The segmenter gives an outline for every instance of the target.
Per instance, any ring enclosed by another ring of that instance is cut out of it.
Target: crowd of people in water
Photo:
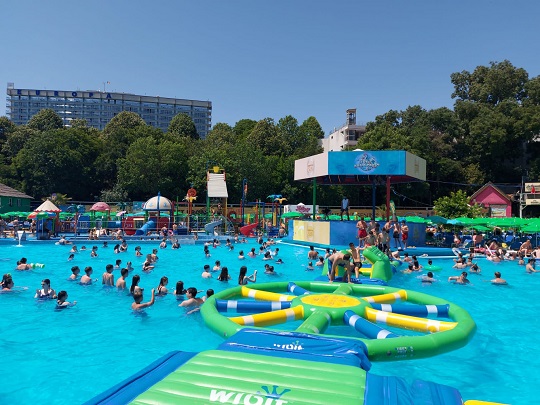
[[[131,284],[129,284],[130,273],[134,271],[133,262],[128,260],[124,267],[121,259],[116,259],[114,264],[107,264],[101,278],[101,285],[126,292],[134,298],[131,307],[135,312],[154,305],[156,296],[174,295],[179,302],[179,306],[186,308],[188,314],[197,312],[206,299],[214,294],[214,289],[208,289],[203,297],[196,296],[203,291],[193,287],[185,288],[183,281],[178,280],[174,289],[168,288],[169,280],[167,276],[161,277],[159,285],[151,290],[151,299],[144,302],[144,289],[138,285],[142,277],[138,274],[131,275]],[[258,239],[259,249],[251,248],[246,256],[243,251],[239,249],[238,259],[242,260],[248,257],[254,258],[259,256],[264,261],[271,261],[276,264],[284,264],[283,260],[275,257],[279,254],[279,248],[272,245],[276,244],[273,239],[263,240],[261,235]],[[34,298],[42,300],[56,300],[56,308],[61,309],[76,305],[76,301],[71,302],[67,301],[68,295],[66,291],[56,292],[51,286],[51,279],[42,279],[41,288],[37,289]],[[100,283],[100,279],[94,276],[94,270],[92,266],[86,266],[82,271],[80,266],[71,266],[71,273],[68,279],[81,285],[88,285]],[[222,266],[220,260],[216,260],[213,267],[207,264],[203,266],[201,278],[212,278],[214,273],[218,274],[217,280],[221,282],[228,282],[232,279],[227,266]],[[68,261],[74,260],[76,254],[81,254],[89,251],[90,258],[99,257],[99,248],[96,244],[89,248],[83,245],[79,248],[66,238],[62,236],[57,245],[71,245]],[[151,253],[146,254],[141,271],[148,274],[154,270],[158,262],[158,248],[153,248]],[[248,267],[244,265],[239,268],[237,283],[241,285],[257,282],[257,269],[248,275]],[[3,277],[0,286],[2,292],[16,291],[12,273],[5,273]],[[39,264],[29,263],[26,257],[22,257],[17,263],[15,271],[23,271],[30,270],[43,265]],[[163,238],[159,245],[160,250],[165,248],[178,249],[182,246],[176,238]],[[203,250],[206,258],[211,257],[209,247],[217,248],[223,244],[217,239],[204,243]],[[224,245],[230,251],[234,251],[234,245],[249,242],[245,239],[235,236],[233,240],[227,239]],[[113,247],[114,254],[121,254],[129,251],[127,240],[122,240]],[[266,263],[264,267],[264,273],[270,275],[277,274],[273,265]],[[136,257],[144,256],[141,246],[136,246],[133,250]],[[108,241],[103,241],[102,248],[110,248]],[[115,280],[114,270],[120,271],[120,276]]]
[[[436,268],[429,259],[426,266],[420,264],[417,256],[406,251],[408,235],[407,224],[389,221],[383,226],[372,220],[370,224],[363,220],[357,222],[357,244],[350,242],[348,250],[339,251],[328,247],[323,254],[310,245],[307,255],[306,271],[311,271],[328,263],[328,282],[337,281],[338,267],[344,268],[343,276],[339,281],[352,283],[360,278],[364,261],[362,253],[363,249],[370,246],[376,246],[392,260],[400,262],[407,267],[400,271],[405,274],[417,274],[422,283],[431,283],[439,281],[434,275]],[[174,288],[170,289],[168,276],[161,277],[159,285],[151,289],[151,299],[144,302],[144,289],[139,286],[141,275],[133,274],[129,283],[130,273],[134,272],[133,262],[128,260],[124,267],[121,259],[117,259],[114,264],[107,264],[101,278],[102,285],[124,291],[133,297],[132,310],[138,311],[153,305],[157,296],[173,295],[180,301],[179,306],[187,309],[188,313],[196,312],[209,296],[214,294],[214,289],[208,289],[203,297],[197,297],[203,291],[193,287],[185,288],[183,281],[178,280]],[[494,263],[505,261],[516,261],[519,265],[524,266],[527,273],[535,273],[540,271],[535,268],[536,261],[540,259],[540,246],[533,248],[530,240],[525,240],[517,250],[509,250],[495,240],[485,241],[475,233],[475,237],[467,255],[456,249],[453,269],[461,270],[461,274],[449,276],[447,281],[459,284],[470,284],[469,273],[482,273],[477,259],[481,257]],[[258,257],[267,262],[264,266],[264,273],[268,275],[277,275],[274,265],[284,264],[283,260],[278,256],[279,250],[273,239],[264,240],[261,235],[257,237],[258,248],[240,248],[249,241],[236,235],[231,239],[227,239],[224,244],[225,248],[232,252],[237,247],[239,260]],[[158,249],[180,249],[180,242],[175,238],[162,237],[158,248],[153,248],[151,253],[144,255],[141,246],[137,246],[132,250],[136,257],[144,256],[141,271],[147,273],[154,271],[158,262]],[[61,309],[76,305],[76,301],[69,302],[67,291],[56,292],[51,286],[50,279],[43,279],[35,294],[36,299],[56,299],[56,308]],[[93,266],[87,266],[82,269],[76,265],[71,267],[71,274],[69,280],[85,285],[99,283],[99,279],[95,277]],[[216,260],[214,266],[204,265],[201,275],[203,279],[213,278],[213,274],[217,274],[217,281],[228,282],[233,279],[227,266],[222,266],[220,260]],[[99,257],[99,248],[96,244],[89,248],[83,245],[79,248],[63,236],[57,244],[62,245],[72,245],[67,261],[73,260],[77,254],[89,251],[90,257]],[[239,268],[237,283],[241,285],[257,282],[257,269],[248,275],[248,267],[244,265]],[[14,280],[11,273],[7,273],[3,275],[0,287],[2,292],[14,291]],[[16,271],[30,270],[43,265],[31,263],[24,257],[17,262]],[[211,257],[210,247],[216,248],[222,246],[221,240],[216,239],[204,243],[203,252],[206,259]],[[129,252],[129,246],[125,239],[115,240],[114,254]],[[491,283],[502,285],[507,284],[500,271],[495,271]],[[110,248],[108,241],[103,241],[102,248]],[[114,270],[120,270],[120,276],[115,280]],[[390,246],[393,237],[395,246]]]

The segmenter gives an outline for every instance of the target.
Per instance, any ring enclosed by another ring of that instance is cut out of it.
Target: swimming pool
[[[157,252],[160,259],[153,273],[145,274],[139,271],[144,257],[135,258],[134,247],[139,243],[143,253],[149,253],[159,242],[130,242],[127,253],[114,254],[112,241],[106,249],[99,242],[99,257],[90,259],[90,250],[76,254],[75,261],[67,262],[70,246],[59,246],[48,243],[24,242],[22,247],[11,245],[0,245],[1,273],[12,272],[16,286],[28,286],[29,290],[18,293],[1,295],[0,315],[3,322],[0,342],[4,355],[0,367],[0,375],[15,375],[3,387],[3,403],[18,404],[38,400],[53,403],[81,403],[126,378],[171,350],[198,351],[215,348],[223,340],[205,327],[199,314],[186,315],[173,295],[157,299],[155,305],[146,311],[146,316],[135,316],[130,309],[132,298],[113,289],[103,288],[100,283],[86,287],[68,281],[71,266],[93,266],[95,277],[100,279],[106,265],[120,258],[124,265],[130,259],[145,291],[145,301],[149,299],[149,290],[157,286],[162,275],[169,277],[169,289],[173,289],[177,280],[184,280],[185,287],[194,286],[201,290],[212,288],[217,291],[227,288],[227,283],[201,277],[204,264],[214,265],[216,259],[229,268],[232,278],[228,285],[235,286],[239,267],[245,263],[249,273],[258,268],[258,281],[311,280],[321,272],[318,268],[313,272],[305,272],[307,248],[279,244],[280,256],[286,264],[275,265],[278,276],[264,275],[261,258],[238,260],[238,253],[257,246],[253,240],[246,244],[237,244],[232,252],[223,246],[215,249],[210,248],[212,256],[205,259],[202,245],[185,245],[179,250],[164,249]],[[535,351],[539,346],[533,333],[538,326],[533,305],[540,280],[536,275],[526,275],[523,268],[512,262],[495,265],[480,259],[483,275],[470,275],[473,285],[463,286],[446,283],[447,276],[459,274],[451,260],[438,259],[445,269],[437,275],[442,281],[426,287],[414,275],[398,274],[389,285],[418,290],[445,298],[467,309],[478,324],[477,334],[465,348],[435,358],[392,363],[374,363],[372,370],[376,374],[402,376],[411,381],[418,378],[454,386],[468,399],[479,399],[513,403],[530,403],[536,392],[533,384],[525,384],[536,371]],[[54,311],[54,302],[38,302],[32,298],[42,278],[51,278],[53,289],[69,291],[69,300],[78,300],[77,306],[64,311]],[[24,256],[31,262],[46,263],[45,268],[26,272],[13,271],[17,260]],[[498,287],[482,281],[491,279],[495,267],[511,285]],[[115,269],[115,279],[120,275]]]

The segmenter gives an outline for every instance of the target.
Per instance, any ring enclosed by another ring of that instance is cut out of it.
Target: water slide
[[[215,229],[217,227],[223,224],[223,220],[219,219],[221,220],[214,221],[207,224],[204,227],[206,233],[214,235]]]
[[[140,228],[135,231],[135,235],[139,236],[142,235],[146,235],[148,231],[155,228],[155,223],[153,220],[149,220]]]
[[[256,221],[255,223],[243,226],[239,228],[239,231],[242,235],[247,236],[248,236],[253,233],[254,229],[258,226],[258,223]]]

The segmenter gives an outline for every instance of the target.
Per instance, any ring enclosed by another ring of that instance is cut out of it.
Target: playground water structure
[[[136,269],[140,268],[140,259],[134,258],[133,247],[140,243],[145,254],[158,245],[156,241],[129,241],[129,253],[114,255],[110,241],[108,250],[101,247],[103,241],[77,241],[78,247],[96,245],[100,247],[98,259],[89,259],[89,252],[76,254],[75,262],[66,262],[70,246],[58,246],[48,242],[23,241],[20,248],[17,241],[10,240],[1,243],[3,273],[11,271],[18,286],[30,286],[29,291],[0,297],[4,302],[0,310],[6,326],[0,338],[10,349],[0,368],[3,376],[17,368],[18,378],[10,383],[4,394],[7,403],[26,403],[37,396],[50,403],[80,403],[133,374],[167,353],[177,350],[193,353],[216,349],[224,340],[208,331],[199,315],[185,315],[172,297],[159,298],[155,305],[146,311],[147,316],[133,316],[129,309],[131,298],[100,286],[83,287],[66,281],[71,265],[93,265],[96,277],[100,276],[106,264],[120,258],[124,262],[132,260]],[[415,379],[445,384],[457,388],[464,398],[474,398],[513,403],[529,403],[535,394],[535,387],[522,382],[534,374],[537,366],[528,353],[539,346],[530,332],[535,315],[531,305],[520,309],[521,317],[506,317],[501,322],[501,316],[508,313],[512,302],[533,301],[540,279],[522,274],[523,270],[513,263],[493,264],[480,258],[483,275],[470,275],[473,286],[459,286],[446,283],[447,276],[458,274],[451,267],[452,259],[434,259],[444,269],[436,276],[441,281],[425,287],[413,276],[397,273],[389,284],[442,297],[467,309],[478,325],[478,331],[470,343],[461,349],[437,357],[400,362],[373,362],[371,372],[380,375],[406,376],[409,384]],[[142,274],[141,285],[147,292],[158,284],[161,275],[168,275],[170,289],[178,278],[184,280],[186,286],[194,285],[200,289],[214,288],[218,293],[235,282],[224,285],[214,280],[201,280],[200,275],[204,263],[212,264],[216,259],[229,266],[234,279],[240,265],[245,264],[251,270],[265,264],[259,259],[237,260],[238,252],[256,245],[252,238],[248,244],[237,244],[232,252],[223,247],[211,249],[212,257],[205,259],[201,245],[183,245],[179,251],[159,250],[160,262],[154,273]],[[298,280],[312,281],[316,274],[305,270],[307,250],[303,247],[278,244],[284,264],[275,266],[279,276],[268,276],[259,271],[259,282]],[[78,300],[77,306],[63,312],[55,312],[51,302],[38,303],[33,300],[33,292],[42,278],[50,278],[54,289],[68,291],[70,300]],[[46,263],[46,268],[27,272],[13,272],[14,262],[23,256]],[[511,285],[499,288],[480,281],[491,278],[493,269],[500,270]],[[66,381],[66,370],[72,375],[77,375],[78,384]],[[328,332],[333,335],[339,327],[329,326]],[[354,336],[358,333],[349,327],[345,333]],[[36,332],[37,324],[48,326]],[[505,297],[504,301],[500,299],[501,290]]]

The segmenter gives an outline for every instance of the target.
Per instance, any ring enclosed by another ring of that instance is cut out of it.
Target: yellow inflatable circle
[[[308,305],[323,307],[334,308],[339,308],[350,307],[360,305],[361,301],[356,298],[350,296],[333,294],[311,294],[300,297],[301,302]]]

